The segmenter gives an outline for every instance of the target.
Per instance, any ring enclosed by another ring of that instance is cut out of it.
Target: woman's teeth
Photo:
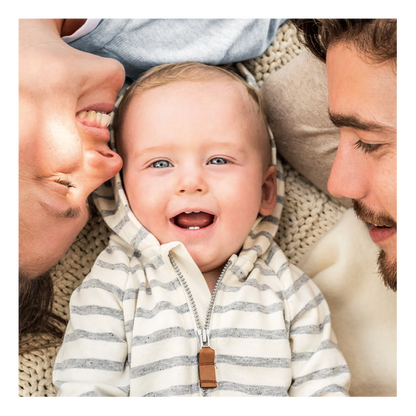
[[[103,112],[92,110],[88,110],[90,111],[82,111],[76,114],[81,119],[87,118],[90,123],[97,123],[97,125],[103,128],[107,128],[110,123],[111,119],[110,115],[107,114]]]

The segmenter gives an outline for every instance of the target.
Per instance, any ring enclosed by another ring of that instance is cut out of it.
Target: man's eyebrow
[[[41,205],[43,206],[51,213],[55,216],[60,218],[73,219],[78,218],[81,214],[81,210],[79,207],[66,209],[67,210],[61,210],[57,209],[51,205],[48,204],[42,201],[41,200]]]
[[[328,111],[329,117],[334,125],[339,128],[344,127],[349,127],[358,130],[369,132],[377,132],[381,131],[392,132],[396,132],[396,130],[390,126],[384,124],[362,120],[358,117],[354,115],[346,115],[335,113]]]

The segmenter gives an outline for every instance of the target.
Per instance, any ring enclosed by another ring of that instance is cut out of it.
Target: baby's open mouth
[[[210,225],[214,222],[214,216],[205,212],[199,211],[194,211],[190,212],[183,212],[172,218],[171,221],[177,226],[181,228],[188,229],[192,229],[196,230],[199,229],[204,228]]]

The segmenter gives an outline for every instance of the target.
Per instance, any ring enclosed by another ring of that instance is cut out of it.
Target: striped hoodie
[[[296,267],[290,264],[274,241],[283,205],[284,183],[281,163],[276,158],[272,139],[273,162],[277,168],[278,201],[273,214],[267,217],[259,216],[239,253],[233,254],[225,267],[212,296],[202,274],[182,243],[174,241],[163,245],[137,221],[129,207],[119,174],[95,192],[94,200],[104,219],[113,232],[107,247],[98,257],[90,273],[72,295],[70,303],[70,319],[62,345],[57,356],[52,378],[61,396],[348,396],[350,373],[332,330],[329,310],[326,302],[316,285]],[[198,362],[200,348],[209,345],[216,353],[208,368],[215,371],[213,387],[204,387],[204,362]]]

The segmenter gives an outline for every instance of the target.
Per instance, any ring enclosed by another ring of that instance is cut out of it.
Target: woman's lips
[[[105,140],[107,143],[110,139],[110,133],[108,129],[111,119],[110,115],[103,112],[92,110],[87,111],[81,111],[76,114],[76,120],[83,128],[87,130],[96,137]]]

